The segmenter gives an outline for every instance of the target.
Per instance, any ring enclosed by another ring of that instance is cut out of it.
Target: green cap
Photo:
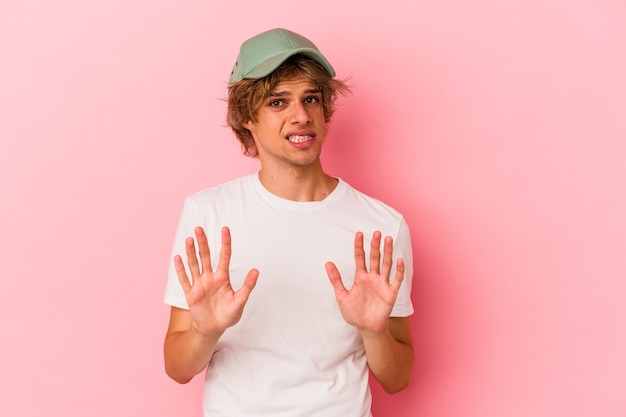
[[[237,59],[230,76],[229,85],[244,79],[259,79],[268,75],[278,68],[288,58],[296,54],[302,54],[316,61],[324,67],[331,77],[335,77],[335,71],[328,61],[310,40],[294,32],[285,29],[277,28],[262,33],[247,40],[241,45]]]

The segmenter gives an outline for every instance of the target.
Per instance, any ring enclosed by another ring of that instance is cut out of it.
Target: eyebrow
[[[271,92],[268,97],[282,97],[291,95],[292,93],[288,91],[281,91],[277,92]],[[321,88],[317,87],[319,88],[309,89],[308,89],[303,92],[306,94],[314,94],[321,93]]]

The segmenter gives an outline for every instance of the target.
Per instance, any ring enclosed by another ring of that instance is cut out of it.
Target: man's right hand
[[[180,255],[176,255],[174,259],[175,269],[180,283],[184,291],[192,318],[194,330],[203,336],[221,335],[227,328],[236,324],[240,319],[249,296],[256,284],[259,273],[257,269],[251,269],[245,277],[243,284],[239,290],[234,291],[230,281],[229,266],[231,255],[231,237],[228,227],[223,227],[221,231],[221,248],[217,267],[214,271],[211,263],[210,250],[206,236],[202,227],[196,227],[194,231],[198,246],[199,262],[196,253],[194,238],[190,237],[186,239],[186,248],[187,262],[191,276],[190,281]]]

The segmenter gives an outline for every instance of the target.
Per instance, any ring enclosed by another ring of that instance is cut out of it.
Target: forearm
[[[187,330],[169,333],[166,337],[164,347],[164,351],[165,371],[171,378],[180,383],[187,383],[196,375],[205,369],[210,361],[214,352],[221,333],[217,333],[207,336],[200,335],[193,327]]]
[[[372,333],[361,330],[361,335],[364,342],[368,365],[374,377],[378,380],[385,391],[389,393],[395,393],[400,391],[408,386],[410,379],[411,371],[414,360],[414,353],[410,336],[410,330],[405,330],[405,323],[399,324],[391,319],[390,324],[390,328],[380,333]]]

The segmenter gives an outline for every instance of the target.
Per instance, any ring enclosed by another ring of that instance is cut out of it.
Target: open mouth
[[[287,140],[291,142],[292,143],[300,143],[305,142],[312,139],[312,136],[308,135],[292,135],[287,137]]]

